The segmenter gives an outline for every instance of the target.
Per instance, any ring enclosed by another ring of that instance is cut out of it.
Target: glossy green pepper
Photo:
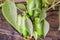
[[[34,12],[34,10],[33,10],[35,6],[35,0],[27,0],[27,6],[28,14],[31,16],[33,16]]]
[[[40,22],[40,18],[36,17],[34,20],[35,31],[36,31],[39,37],[42,37],[43,35],[43,31],[42,26],[43,28],[43,22]]]
[[[23,34],[24,37],[27,37],[28,33],[28,31],[27,31],[25,23],[26,19],[24,15],[23,16],[19,14],[18,17],[18,21],[17,25],[18,23],[17,29],[19,33]]]
[[[42,9],[42,0],[38,0],[37,5],[37,9],[38,7],[41,11]]]
[[[36,0],[36,8],[41,11],[42,9],[42,0]],[[39,16],[41,12],[39,14],[39,12],[35,10],[34,15],[34,17],[39,17]]]
[[[26,17],[24,16],[22,16],[22,22],[21,20],[22,24],[22,32],[24,37],[27,37],[28,35],[28,30],[26,29],[25,20],[26,22]]]

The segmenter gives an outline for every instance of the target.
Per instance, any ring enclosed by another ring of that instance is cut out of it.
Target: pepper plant
[[[26,1],[27,5],[26,6],[23,4],[16,4],[13,2],[9,0],[5,0],[4,3],[1,4],[2,10],[3,15],[8,22],[10,24],[21,34],[25,37],[24,38],[32,37],[30,38],[34,37],[35,39],[36,40],[38,39],[36,38],[41,38],[46,36],[49,30],[49,24],[46,19],[47,15],[46,16],[46,11],[47,11],[51,8],[55,9],[54,8],[54,6],[58,4],[60,1],[56,3],[54,2],[56,1],[49,3],[49,1],[47,0],[26,0],[27,2]],[[21,14],[17,14],[17,9],[21,11],[22,13]],[[52,5],[51,6],[51,7],[48,6]]]

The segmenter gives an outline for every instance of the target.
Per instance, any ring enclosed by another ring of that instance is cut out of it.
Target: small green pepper
[[[37,5],[37,9],[38,7],[41,11],[42,9],[42,0],[38,0]]]
[[[25,23],[26,19],[24,15],[23,16],[19,14],[18,17],[18,24],[17,29],[19,33],[23,34],[24,37],[27,37],[28,33],[28,31],[27,31]]]
[[[40,10],[41,11],[42,9],[42,0],[36,0],[36,8]],[[39,16],[41,12],[40,13],[39,12],[35,10],[34,15],[34,17],[39,17]]]
[[[34,13],[34,10],[33,10],[35,6],[35,0],[27,0],[27,7],[28,13],[31,17]]]
[[[37,32],[38,36],[41,36],[39,37],[43,36],[43,31],[42,26],[43,28],[43,22],[40,22],[40,18],[36,17],[34,20],[35,31]]]
[[[28,36],[28,32],[26,28],[25,21],[26,21],[26,17],[24,16],[22,16],[22,22],[21,20],[22,24],[22,32],[24,37],[27,37]]]

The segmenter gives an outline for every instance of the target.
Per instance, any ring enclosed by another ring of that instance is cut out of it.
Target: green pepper
[[[22,16],[22,22],[21,20],[22,24],[22,32],[24,37],[27,37],[28,35],[28,31],[25,24],[26,18],[25,16]]]
[[[41,10],[42,10],[42,0],[38,0],[37,4],[38,2],[37,7],[38,8]]]
[[[27,37],[28,33],[28,31],[27,31],[25,23],[26,19],[25,15],[23,15],[23,16],[19,14],[18,17],[18,24],[17,29],[19,33],[23,34],[24,37]]]
[[[35,31],[36,31],[39,37],[42,37],[43,36],[43,32],[42,25],[43,27],[43,22],[40,22],[40,18],[36,17],[34,20]]]
[[[33,16],[34,12],[34,10],[33,10],[35,6],[35,0],[27,0],[27,6],[28,14],[31,16]]]
[[[42,0],[36,0],[36,8],[40,10],[41,11],[42,9]],[[39,17],[39,16],[41,12],[40,13],[39,12],[35,10],[34,15],[34,17]]]
[[[43,25],[43,21],[40,21],[39,15],[40,17],[41,12],[40,13],[37,11],[35,11],[34,18],[35,16],[34,21],[35,31],[37,32],[38,36],[41,36],[39,37],[43,36],[43,28],[42,30]],[[42,11],[42,0],[36,0],[36,8],[40,10],[41,11]]]

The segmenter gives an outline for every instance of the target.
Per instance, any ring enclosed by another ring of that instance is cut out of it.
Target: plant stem
[[[16,8],[22,12],[26,12],[22,10],[20,10],[22,9]]]
[[[52,8],[54,7],[52,6],[55,6],[60,3],[60,1],[50,7],[45,11],[47,11]]]

